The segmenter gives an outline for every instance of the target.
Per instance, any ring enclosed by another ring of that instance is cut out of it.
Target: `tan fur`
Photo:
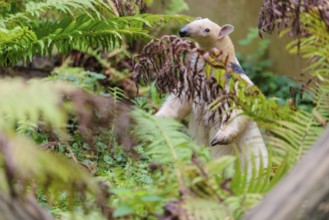
[[[184,99],[184,97],[180,98],[170,95],[159,111],[156,115],[160,117],[172,117],[181,120],[190,114],[189,125],[189,132],[199,145],[204,145],[209,146],[213,143],[219,143],[210,148],[211,156],[215,158],[225,155],[230,155],[234,154],[234,147],[236,146],[240,154],[242,165],[248,163],[249,172],[252,168],[251,157],[254,157],[258,170],[260,167],[260,160],[262,160],[263,167],[267,167],[268,163],[268,153],[260,132],[256,123],[245,116],[241,116],[242,111],[236,110],[232,113],[231,118],[228,123],[221,125],[215,122],[209,122],[203,113],[209,111],[208,106],[204,103],[195,104],[190,100]],[[228,35],[234,30],[233,26],[229,25],[220,26],[208,19],[198,18],[181,29],[180,34],[191,38],[197,42],[202,49],[207,51],[215,47],[220,50],[229,55],[229,62],[239,64],[235,56],[235,52],[233,43]],[[241,74],[242,78],[252,85],[251,81],[247,75]],[[217,116],[217,122],[219,117],[225,116]]]

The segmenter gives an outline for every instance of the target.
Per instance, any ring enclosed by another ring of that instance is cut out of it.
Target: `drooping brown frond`
[[[324,20],[329,29],[329,0],[264,0],[262,8],[260,13],[258,25],[260,32],[265,32],[270,34],[277,28],[279,32],[285,28],[290,26],[290,34],[299,38],[304,32],[300,18],[301,13],[310,11],[314,10],[318,10],[321,16],[321,19]]]
[[[134,67],[134,79],[137,84],[147,84],[154,80],[157,88],[160,94],[171,93],[181,98],[191,100],[196,104],[205,103],[209,105],[215,101],[220,105],[212,112],[221,114],[225,112],[229,112],[230,98],[235,96],[236,91],[229,89],[229,80],[234,72],[235,68],[234,64],[228,62],[228,56],[221,51],[214,49],[209,52],[206,52],[199,49],[192,43],[176,36],[170,36],[166,35],[158,39],[153,40],[145,46],[141,54],[135,58],[136,63]],[[209,119],[213,118],[216,114],[211,114]],[[230,118],[228,116],[223,123]]]

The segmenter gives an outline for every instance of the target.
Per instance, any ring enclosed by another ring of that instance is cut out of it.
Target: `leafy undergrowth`
[[[143,76],[150,84],[138,88],[142,97],[132,98],[138,91],[132,80],[132,70],[134,66],[131,59],[145,42],[150,39],[159,28],[189,21],[189,16],[142,14],[153,1],[110,1],[95,0],[89,1],[77,0],[11,1],[1,1],[0,34],[0,66],[5,66],[8,73],[27,64],[34,70],[40,67],[32,57],[38,54],[45,63],[44,54],[57,59],[49,67],[45,67],[48,76],[42,79],[25,80],[21,79],[0,79],[0,213],[13,219],[33,219],[34,214],[43,219],[152,219],[238,219],[247,211],[260,202],[263,197],[301,157],[315,141],[326,125],[329,118],[329,106],[327,100],[329,92],[326,72],[328,45],[317,45],[328,40],[327,28],[315,14],[303,17],[304,21],[318,24],[314,30],[308,25],[311,35],[301,39],[301,50],[306,57],[312,57],[317,48],[326,48],[316,53],[318,57],[309,68],[319,80],[313,88],[304,85],[311,95],[304,111],[294,94],[290,104],[285,100],[290,97],[289,87],[294,84],[290,79],[279,77],[267,71],[271,63],[264,57],[269,41],[261,41],[257,50],[244,58],[241,63],[257,85],[261,84],[260,89],[253,87],[249,90],[239,76],[233,72],[228,80],[230,101],[234,101],[262,127],[270,155],[268,168],[259,170],[243,168],[235,155],[211,160],[207,146],[197,146],[188,135],[184,124],[171,119],[159,118],[152,116],[164,99],[163,94],[167,88],[178,91],[173,85],[184,85],[185,78],[176,73],[188,67],[182,62],[188,53],[179,54],[179,48],[191,53],[193,44],[173,36],[161,38],[176,41],[163,44],[159,38],[148,45],[153,51],[144,51],[145,65],[157,65],[166,70],[157,72],[161,80],[152,81],[152,70]],[[199,88],[211,88],[216,92],[223,88],[225,80],[201,81],[201,87],[197,80],[189,80],[195,87],[184,90],[193,96],[210,97]],[[204,72],[215,71],[221,80],[226,74],[220,53],[206,54],[194,51],[201,60],[207,55],[213,66],[208,63]],[[169,14],[174,14],[187,8],[185,2],[172,0],[161,3]],[[253,29],[242,44],[249,44],[257,35]],[[168,48],[173,46],[177,49],[174,58]],[[215,98],[215,105],[221,104],[214,92],[210,98]],[[295,41],[289,46],[293,52],[297,47]],[[190,77],[199,76],[191,67]],[[270,82],[267,87],[263,87],[262,81]],[[316,42],[311,36],[318,36],[320,40]],[[275,98],[266,98],[262,92]]]

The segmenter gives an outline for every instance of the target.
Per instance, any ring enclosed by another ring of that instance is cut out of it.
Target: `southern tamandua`
[[[254,157],[257,170],[260,169],[261,159],[263,168],[268,167],[268,153],[260,131],[256,123],[245,116],[241,115],[241,110],[233,110],[230,119],[227,123],[223,124],[208,120],[202,112],[203,110],[208,108],[208,106],[203,106],[202,103],[195,104],[192,100],[186,100],[181,97],[177,97],[171,94],[156,114],[159,117],[172,117],[180,121],[188,115],[191,115],[189,121],[189,133],[199,145],[211,146],[210,151],[212,157],[215,158],[225,155],[235,155],[234,146],[235,144],[239,152],[242,166],[245,167],[248,163],[248,170],[252,170],[252,165],[251,154]],[[197,18],[185,26],[179,32],[180,37],[188,37],[196,41],[201,49],[207,51],[216,48],[228,55],[228,63],[234,66],[234,71],[240,74],[241,78],[253,86],[252,82],[244,72],[239,63],[235,55],[234,46],[228,34],[233,33],[234,27],[229,24],[220,26],[208,19]]]

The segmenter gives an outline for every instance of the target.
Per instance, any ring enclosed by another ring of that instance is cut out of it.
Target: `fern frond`
[[[1,129],[0,142],[0,162],[2,165],[0,168],[0,188],[2,196],[8,197],[11,205],[16,199],[21,204],[26,204],[30,200],[26,199],[35,197],[33,190],[38,185],[38,193],[44,193],[42,200],[50,203],[62,193],[65,193],[68,200],[84,202],[84,195],[88,195],[95,201],[103,201],[104,197],[97,183],[87,171],[67,159],[41,149],[26,138],[22,136],[16,136],[12,133],[5,132]],[[2,215],[6,216],[6,212],[11,213],[15,213],[15,211],[7,210]],[[28,204],[29,208],[32,205]],[[27,217],[22,214],[22,216]]]
[[[7,45],[5,44],[11,45],[15,44],[15,42],[19,41],[23,43],[25,42],[32,41],[37,39],[37,37],[34,32],[30,30],[27,28],[15,27],[14,29],[10,30],[2,28],[0,30],[0,45]],[[23,47],[23,45],[20,46]]]
[[[315,105],[312,112],[300,111],[294,113],[291,121],[282,123],[283,127],[272,130],[276,136],[271,139],[273,145],[280,145],[283,147],[278,150],[289,149],[290,159],[292,163],[296,162],[315,141],[324,129],[329,119],[328,115],[329,113],[328,97],[329,91],[328,86],[329,70],[328,72],[329,64],[329,49],[328,45],[329,37],[327,25],[325,18],[320,15],[322,10],[311,10],[306,13],[302,13],[300,17],[304,29],[308,34],[303,35],[300,39],[294,40],[286,46],[292,54],[300,53],[309,62],[309,66],[304,70],[320,80],[310,89],[312,94],[312,100]]]
[[[85,89],[89,91],[94,91],[97,93],[99,89],[99,80],[105,79],[106,75],[105,77],[103,74],[86,71],[82,68],[76,67],[69,67],[68,64],[69,61],[65,62],[63,65],[54,69],[49,77],[47,77],[48,79],[53,80],[60,80],[67,81],[73,84],[82,89]]]
[[[273,150],[273,161],[275,165],[280,164],[285,160],[285,156],[288,155],[288,167],[292,167],[305,153],[315,142],[319,136],[323,132],[328,120],[329,120],[328,115],[329,110],[328,105],[328,96],[329,92],[327,83],[322,83],[315,86],[315,89],[310,89],[308,92],[315,106],[311,112],[300,109],[294,109],[287,105],[278,105],[274,99],[264,99],[253,96],[246,96],[241,94],[237,95],[235,99],[239,106],[243,109],[245,114],[256,120],[263,127],[268,131],[267,140],[268,148]]]
[[[175,162],[179,164],[190,161],[193,151],[198,148],[191,138],[186,134],[182,133],[184,126],[178,122],[173,119],[163,118],[158,118],[151,115],[141,110],[135,110],[132,115],[136,123],[136,128],[134,129],[135,135],[148,144],[144,152],[154,158],[156,162],[157,161],[162,163]]]
[[[0,138],[0,154],[6,157],[1,157],[1,163],[12,163],[13,167],[6,167],[7,171],[8,172],[13,174],[13,178],[19,177],[21,181],[35,181],[41,186],[45,186],[49,183],[55,185],[48,185],[53,191],[57,186],[63,190],[74,190],[75,184],[79,182],[86,184],[85,186],[94,193],[99,192],[96,184],[92,180],[87,172],[72,162],[64,158],[42,150],[33,144],[31,141],[24,137],[16,137],[12,134],[7,136],[3,132]],[[11,188],[15,186],[7,186]],[[45,165],[49,163],[49,166]]]
[[[263,197],[264,193],[269,191],[281,178],[287,171],[288,158],[287,156],[274,172],[271,153],[269,158],[270,164],[265,170],[256,170],[255,160],[253,160],[253,167],[252,174],[248,171],[248,167],[242,168],[240,161],[231,156],[227,156],[220,158],[214,159],[206,163],[201,163],[192,158],[193,166],[185,167],[186,180],[190,180],[188,184],[190,191],[183,196],[179,207],[181,209],[179,213],[180,217],[189,215],[189,219],[199,219],[203,216],[208,216],[211,220],[210,215],[216,216],[215,220],[228,218],[237,219],[244,213],[252,207],[259,203]],[[236,161],[234,173],[228,174],[228,170],[234,161]],[[203,203],[208,203],[207,208],[202,207]],[[194,206],[199,203],[198,207]]]
[[[27,82],[20,79],[4,79],[0,81],[0,88],[2,97],[6,97],[0,99],[0,127],[4,130],[12,130],[18,122],[25,121],[29,121],[29,123],[36,124],[42,119],[45,123],[50,125],[59,132],[63,129],[66,124],[66,112],[58,106],[62,103],[64,95],[74,91],[74,87],[64,83],[42,82],[39,80],[34,80]]]
[[[11,0],[5,1],[1,0],[0,3],[0,17],[5,17],[11,14],[17,13],[22,11],[22,10],[25,6],[25,1],[21,1]]]
[[[315,106],[311,112],[301,110],[294,112],[290,118],[290,121],[279,121],[279,126],[271,127],[273,128],[269,130],[274,134],[270,136],[269,142],[270,146],[277,150],[279,155],[282,154],[278,152],[288,151],[289,157],[289,165],[295,164],[315,142],[321,133],[323,132],[326,125],[329,120],[329,106],[328,101],[329,89],[326,84],[319,84],[312,91],[314,97],[313,100]]]
[[[329,73],[328,69],[329,65],[329,47],[327,42],[329,41],[329,37],[327,25],[324,20],[322,20],[318,11],[313,10],[308,13],[304,13],[301,15],[301,19],[305,27],[304,28],[308,34],[304,36],[299,39],[293,41],[287,45],[287,47],[290,53],[296,54],[300,53],[309,63],[308,67],[305,70],[321,80],[329,77]]]
[[[55,48],[60,53],[67,53],[74,48],[81,48],[87,45],[90,47],[102,47],[106,49],[121,45],[124,39],[131,40],[139,38],[149,38],[147,31],[140,28],[116,27],[109,22],[105,21],[95,20],[83,16],[75,20],[69,17],[68,17],[60,22],[47,22],[41,25],[45,28],[40,28],[34,31],[23,28],[16,28],[15,31],[4,29],[0,30],[0,48],[2,52],[0,56],[0,65],[14,64],[23,59],[24,61],[29,60],[36,54],[51,56]]]
[[[95,6],[101,4],[102,0],[87,0],[89,1],[81,0],[45,0],[47,1],[35,2],[31,1],[26,4],[24,12],[17,13],[10,15],[6,17],[0,17],[0,26],[7,28],[13,27],[16,25],[28,25],[32,22],[39,18],[40,19],[45,19],[50,15],[54,15],[59,12],[63,14],[70,15],[74,17],[74,12],[78,15],[84,14],[91,17],[96,15],[99,19],[100,15]]]
[[[89,47],[93,48],[97,48],[101,47],[105,49],[109,49],[121,46],[124,41],[130,42],[136,39],[150,39],[148,31],[145,27],[160,27],[171,22],[183,22],[187,17],[178,16],[156,15],[145,15],[126,17],[115,17],[105,20],[91,18],[85,14],[76,18],[67,16],[60,21],[48,20],[39,22],[30,28],[26,27],[17,27],[13,29],[0,28],[0,49],[2,52],[0,56],[0,66],[14,64],[21,60],[30,60],[35,54],[51,56],[55,49],[60,53],[67,53],[73,49],[77,49]]]

